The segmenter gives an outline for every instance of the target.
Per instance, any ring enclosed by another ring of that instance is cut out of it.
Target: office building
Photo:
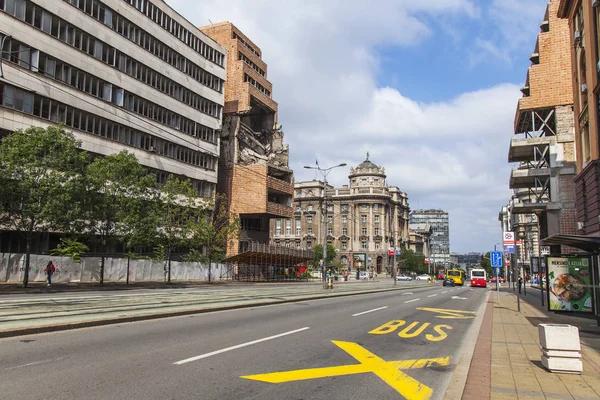
[[[163,1],[119,0],[35,0],[0,0],[0,41],[2,48],[0,87],[0,135],[8,135],[13,131],[30,127],[63,124],[82,144],[82,149],[100,157],[126,150],[134,154],[143,166],[163,183],[170,174],[189,179],[200,195],[211,199],[216,191],[219,150],[218,132],[221,128],[226,70],[225,48],[205,35]],[[34,252],[48,250],[42,239]]]
[[[410,224],[426,224],[431,227],[430,246],[430,253],[429,257],[432,264],[435,265],[450,266],[450,246],[449,223],[449,215],[446,211],[430,209],[432,210],[415,210],[410,213]]]

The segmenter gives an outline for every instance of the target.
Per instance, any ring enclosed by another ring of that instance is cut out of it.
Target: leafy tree
[[[192,235],[192,227],[194,222],[202,213],[205,206],[201,200],[197,197],[197,193],[192,186],[189,180],[183,180],[170,175],[162,188],[158,208],[160,217],[158,223],[158,243],[164,248],[167,271],[167,282],[171,283],[171,256],[174,249],[188,244]]]
[[[490,256],[490,252],[487,252],[482,258],[480,263],[481,267],[481,268],[485,269],[486,272],[488,276],[492,276],[493,270],[491,266]]]
[[[88,200],[86,207],[87,232],[99,238],[101,249],[101,264],[99,282],[103,285],[106,253],[109,244],[116,242],[120,236],[124,236],[132,242],[137,233],[131,233],[131,230],[136,228],[136,221],[142,220],[146,217],[142,211],[144,202],[152,201],[155,192],[152,188],[155,183],[155,177],[147,174],[145,169],[138,161],[134,154],[123,151],[117,154],[96,158],[86,169],[86,196]]]
[[[49,126],[48,128],[36,127],[16,131],[2,140],[0,147],[0,224],[23,235],[26,241],[25,273],[23,279],[23,286],[27,288],[29,276],[31,247],[31,241],[36,232],[44,230],[58,230],[67,232],[74,228],[72,222],[80,220],[80,206],[82,195],[81,177],[87,161],[87,154],[79,150],[80,144],[71,133],[66,132],[62,127]]]
[[[190,247],[192,250],[189,256],[209,263],[209,271],[208,280],[211,281],[212,263],[221,261],[226,257],[227,244],[239,237],[240,227],[240,221],[238,216],[231,216],[227,207],[228,202],[226,196],[222,194],[217,194],[214,201],[210,202],[205,210],[199,210],[196,221],[191,224],[191,234]],[[205,212],[211,210],[213,212]]]
[[[72,257],[73,261],[77,263],[81,263],[81,256],[85,254],[89,250],[88,246],[80,242],[75,239],[65,237],[60,239],[60,244],[54,249],[50,250],[50,255],[57,256],[61,256]]]
[[[428,272],[428,267],[425,263],[425,256],[410,249],[404,249],[401,253],[397,260],[398,266],[402,271],[409,272],[419,274],[423,274]]]
[[[313,248],[315,255],[310,265],[314,268],[319,268],[320,260],[323,259],[323,244],[316,244]],[[329,243],[327,245],[327,258],[325,261],[325,266],[330,266],[335,258],[337,251],[335,247]]]

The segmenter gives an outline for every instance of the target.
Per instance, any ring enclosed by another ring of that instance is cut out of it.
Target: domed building
[[[325,234],[327,241],[337,249],[337,258],[353,272],[371,267],[378,273],[388,271],[392,263],[391,247],[405,248],[409,238],[409,208],[407,195],[397,187],[388,185],[384,168],[373,163],[367,154],[366,160],[354,168],[350,168],[349,184],[338,188],[328,185],[324,207],[324,181],[318,180],[295,182],[294,205],[294,219],[274,219],[271,228],[271,242],[285,247],[310,248],[322,243]],[[325,215],[327,219],[327,231],[323,232]],[[326,213],[322,212],[326,207]]]

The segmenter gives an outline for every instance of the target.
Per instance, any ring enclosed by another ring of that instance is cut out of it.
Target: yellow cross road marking
[[[476,312],[472,311],[458,310],[442,309],[421,307],[416,310],[435,312],[433,313],[442,314],[437,316],[437,318],[446,319],[469,319],[474,318]]]
[[[277,384],[287,382],[298,381],[322,378],[367,373],[373,373],[407,399],[412,400],[424,400],[432,398],[433,390],[415,379],[405,374],[400,370],[425,368],[435,366],[449,366],[451,357],[393,361],[385,361],[356,343],[339,341],[331,341],[337,346],[357,360],[359,364],[307,369],[244,376],[240,378]]]

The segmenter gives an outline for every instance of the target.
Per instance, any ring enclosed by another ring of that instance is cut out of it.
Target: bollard
[[[538,327],[540,343],[542,350],[542,355],[541,360],[544,367],[551,372],[556,373],[562,373],[581,374],[583,367],[580,352],[581,348],[578,328],[574,326],[563,324],[539,324]]]

